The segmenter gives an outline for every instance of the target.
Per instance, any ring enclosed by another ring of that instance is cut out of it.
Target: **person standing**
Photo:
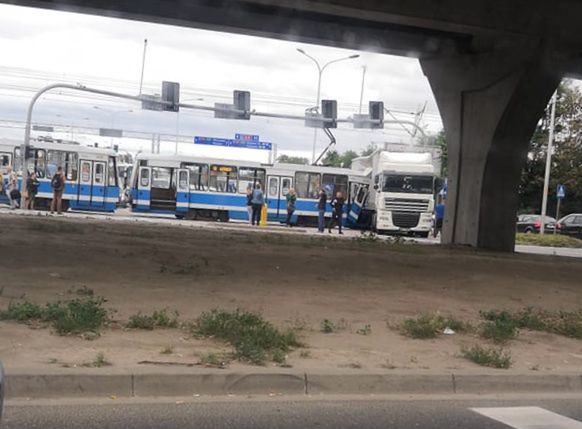
[[[339,234],[343,234],[342,230],[343,214],[343,210],[344,200],[343,196],[341,192],[337,192],[335,198],[331,201],[332,211],[332,217],[328,223],[328,230],[331,234],[333,227],[334,229],[336,222],[339,228]]]
[[[28,194],[26,205],[26,209],[30,210],[34,210],[35,200],[38,190],[40,183],[37,178],[36,173],[31,173],[28,178],[26,185],[27,194]]]
[[[438,234],[442,232],[442,228],[444,219],[445,209],[445,200],[444,196],[439,196],[439,201],[435,208],[435,225],[433,231],[433,237],[436,238]]]
[[[293,188],[290,188],[286,196],[287,206],[287,214],[286,223],[288,227],[291,227],[291,218],[296,208],[296,199],[297,199],[295,191]]]
[[[325,213],[327,202],[327,195],[324,189],[320,189],[319,194],[319,200],[317,205],[318,211],[318,232],[323,233],[325,228]]]
[[[10,174],[9,177],[8,191],[8,195],[10,200],[10,208],[13,210],[19,208],[20,204],[21,194],[19,189],[16,175]]]
[[[252,225],[253,208],[252,206],[253,190],[251,185],[249,184],[246,191],[246,203],[248,215],[248,220],[250,225]]]
[[[251,224],[254,226],[256,222],[257,227],[260,223],[261,211],[263,206],[265,202],[263,192],[261,188],[261,185],[257,183],[253,192],[251,201],[252,205],[252,219]]]
[[[58,214],[62,214],[62,198],[65,185],[65,180],[62,168],[63,167],[59,166],[56,172],[51,180],[51,186],[53,190],[53,198],[51,204],[50,210],[52,214],[56,209]]]

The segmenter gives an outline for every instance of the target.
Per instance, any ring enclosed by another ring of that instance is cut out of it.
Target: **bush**
[[[476,345],[470,348],[461,350],[463,357],[479,365],[489,367],[502,369],[506,369],[510,368],[512,363],[511,356],[508,352],[504,352],[502,349],[484,348],[478,345]]]
[[[193,327],[194,333],[201,336],[224,340],[231,344],[235,349],[233,354],[236,359],[258,365],[263,364],[269,355],[272,359],[282,353],[286,353],[293,347],[299,346],[295,333],[290,330],[282,332],[266,321],[259,314],[238,310],[231,312],[224,310],[217,309],[204,313],[198,318]]]
[[[158,311],[154,311],[152,315],[145,315],[140,312],[134,315],[130,316],[129,321],[126,326],[127,328],[152,330],[155,328],[176,328],[178,325],[178,312],[176,311],[173,318],[169,316],[166,309],[163,309]]]
[[[24,322],[32,320],[39,320],[43,318],[43,311],[42,307],[36,304],[31,303],[27,301],[22,302],[18,303],[13,302],[9,303],[8,309],[0,312],[0,320],[14,320],[20,322]]]
[[[466,323],[450,317],[446,317],[436,314],[423,314],[415,318],[405,319],[401,327],[404,334],[412,338],[419,339],[429,339],[436,338],[447,327],[457,332],[465,332],[471,329],[470,325]]]
[[[538,234],[526,234],[518,233],[516,236],[516,244],[531,245],[553,247],[582,248],[582,240],[559,234],[546,234],[542,235]]]
[[[104,325],[108,318],[107,310],[103,308],[104,299],[99,297],[85,297],[63,302],[61,301],[55,303],[47,304],[43,307],[29,302],[15,303],[11,303],[6,311],[0,312],[0,319],[11,320],[15,320],[21,322],[37,321],[50,323],[59,335],[84,333],[90,331],[97,331]]]

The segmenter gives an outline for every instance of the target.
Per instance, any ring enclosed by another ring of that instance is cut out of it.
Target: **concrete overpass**
[[[513,250],[518,183],[532,133],[551,95],[563,76],[582,76],[582,33],[579,29],[582,16],[582,2],[575,0],[241,0],[118,0],[114,2],[102,0],[0,0],[4,3],[72,11],[130,19],[262,36],[362,50],[418,57],[433,90],[442,116],[449,145],[449,192],[443,237],[445,243],[466,244],[480,248],[507,251]]]

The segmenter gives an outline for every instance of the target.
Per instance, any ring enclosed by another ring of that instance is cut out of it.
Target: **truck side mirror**
[[[375,189],[373,190],[378,190],[379,189],[379,185],[377,184],[375,184],[373,188]]]

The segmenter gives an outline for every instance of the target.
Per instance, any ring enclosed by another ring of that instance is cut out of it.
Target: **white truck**
[[[355,170],[364,171],[371,181],[365,206],[365,210],[371,213],[370,220],[372,230],[381,233],[414,235],[424,237],[428,237],[431,231],[435,200],[435,182],[440,169],[440,151],[420,147],[418,148],[406,147],[398,150],[390,149],[380,149],[368,156],[354,159],[351,167]]]

